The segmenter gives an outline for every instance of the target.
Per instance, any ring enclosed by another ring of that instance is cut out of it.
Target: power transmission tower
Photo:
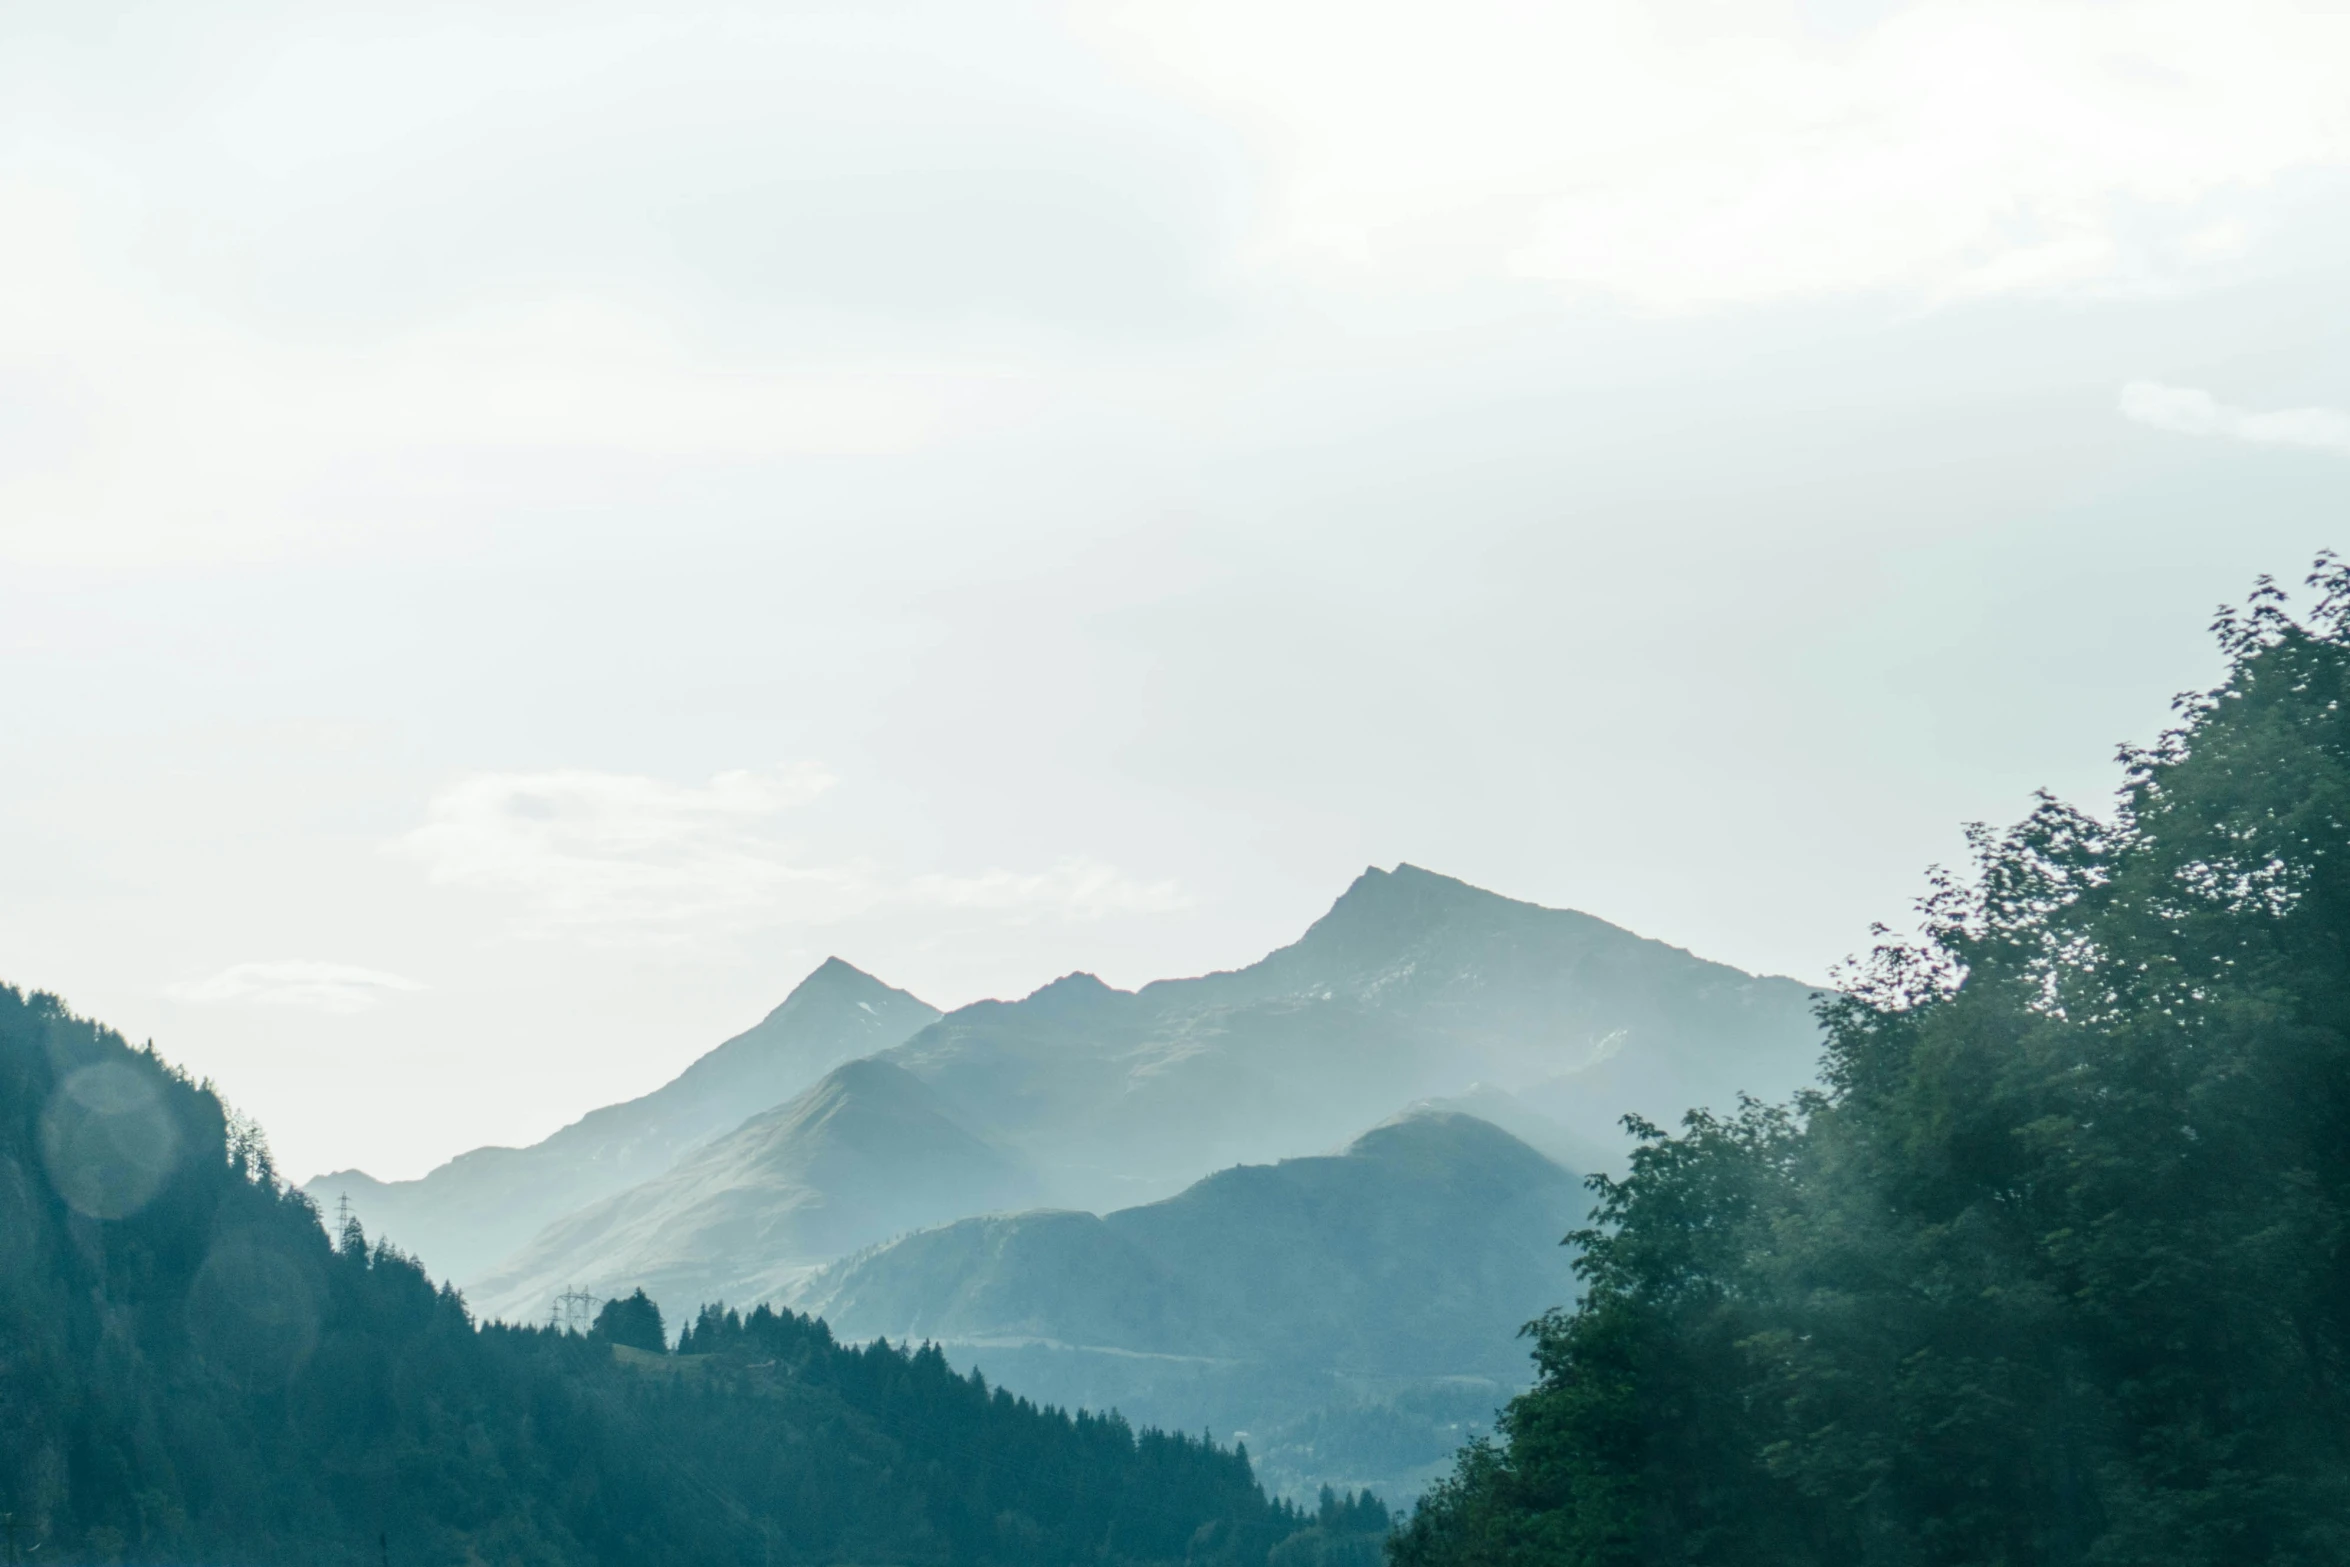
[[[549,1328],[561,1332],[586,1333],[593,1327],[598,1300],[584,1289],[572,1289],[560,1293],[555,1297],[550,1313]]]

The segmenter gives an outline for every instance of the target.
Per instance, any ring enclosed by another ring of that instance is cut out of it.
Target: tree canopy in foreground
[[[473,1322],[460,1297],[349,1221],[331,1238],[308,1200],[278,1181],[256,1132],[226,1113],[217,1096],[47,997],[0,987],[0,1518],[10,1556],[45,1563],[128,1561],[554,1567],[582,1564],[771,1567],[786,1563],[1229,1564],[1338,1562],[1360,1554],[1374,1521],[1268,1503],[1242,1452],[1100,1416],[1043,1409],[952,1371],[937,1350],[837,1344],[822,1322],[784,1312],[705,1313],[679,1355],[667,1353],[657,1309],[640,1295],[611,1304],[593,1335]]]
[[[1823,1091],[1792,1104],[1690,1116],[1677,1136],[1644,1126],[1629,1175],[1609,1184],[1583,1246],[1584,1299],[1533,1324],[1539,1384],[1507,1409],[1499,1444],[1472,1446],[1395,1542],[1397,1567],[1485,1564],[2162,1564],[2339,1563],[2350,1558],[2350,1419],[2345,1360],[2350,1281],[2350,569],[2322,557],[2303,618],[2267,583],[2216,627],[2229,669],[2217,689],[2180,700],[2178,724],[2150,749],[2124,751],[2125,787],[2105,820],[2047,798],[2012,830],[1976,833],[1977,875],[1934,880],[1919,940],[1887,943],[1823,1012],[1829,1031]]]

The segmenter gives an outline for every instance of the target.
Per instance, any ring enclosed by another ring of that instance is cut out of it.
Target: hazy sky
[[[1743,966],[1817,978],[1908,904],[1967,819],[2016,817],[2036,785],[2101,801],[2115,743],[2154,735],[2173,693],[2212,677],[2211,607],[2349,537],[2350,12],[2211,3],[1229,3],[122,5],[0,6],[0,973],[154,1041],[265,1122],[291,1174],[354,1162],[391,1177],[644,1090],[764,1012],[828,952],[947,1006],[1088,968],[1119,984],[1247,962],[1303,929],[1365,864],[1409,860],[1517,896],[1579,908]]]

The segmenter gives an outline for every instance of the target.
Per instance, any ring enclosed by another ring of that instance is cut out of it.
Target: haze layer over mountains
[[[746,1116],[787,1099],[835,1064],[893,1045],[940,1015],[937,1010],[832,958],[813,973],[759,1024],[712,1049],[664,1087],[637,1099],[604,1107],[527,1148],[487,1147],[461,1155],[419,1180],[384,1184],[356,1169],[332,1173],[309,1182],[311,1193],[347,1194],[369,1223],[408,1238],[446,1278],[471,1279],[560,1216],[585,1203],[659,1175],[684,1152],[739,1124]]]
[[[1250,1429],[1269,1481],[1400,1482],[1441,1457],[1516,1384],[1515,1325],[1573,1292],[1560,1237],[1584,1216],[1579,1175],[1620,1160],[1626,1112],[1669,1123],[1690,1106],[1785,1095],[1811,1077],[1818,1039],[1810,986],[1746,974],[1576,912],[1540,908],[1407,865],[1366,871],[1298,941],[1243,969],[1122,990],[1074,973],[1016,1002],[984,1001],[946,1015],[834,958],[765,1019],[645,1098],[602,1109],[529,1149],[477,1149],[410,1183],[340,1172],[309,1183],[458,1283],[483,1314],[536,1321],[564,1290],[649,1290],[675,1322],[709,1302],[785,1301],[825,1313],[844,1334],[931,1338],[1020,1390],[1189,1428]],[[1362,1440],[1331,1440],[1333,1419]]]

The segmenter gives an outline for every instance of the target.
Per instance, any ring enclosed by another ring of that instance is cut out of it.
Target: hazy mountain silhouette
[[[1052,1210],[972,1219],[908,1235],[809,1275],[786,1299],[827,1319],[844,1337],[939,1341],[955,1360],[1041,1399],[1104,1407],[1180,1428],[1244,1432],[1267,1480],[1291,1490],[1366,1483],[1400,1496],[1443,1463],[1460,1439],[1459,1420],[1484,1417],[1524,1379],[1519,1325],[1575,1294],[1571,1253],[1557,1243],[1584,1218],[1590,1199],[1578,1178],[1489,1122],[1455,1112],[1415,1110],[1359,1137],[1341,1153],[1219,1171],[1172,1198],[1103,1215]],[[1375,1433],[1366,1451],[1331,1440],[1351,1422]]]
[[[1617,1120],[1629,1110],[1670,1122],[1692,1104],[1728,1104],[1739,1090],[1779,1098],[1809,1077],[1819,1038],[1808,987],[1789,979],[1757,978],[1582,914],[1520,903],[1408,865],[1365,872],[1297,942],[1244,969],[1118,991],[1090,974],[1071,974],[1016,1002],[980,1001],[930,1023],[878,1057],[929,1088],[928,1110],[1022,1170],[1022,1199],[1099,1213],[1166,1197],[1219,1168],[1277,1160],[1339,1145],[1401,1104],[1481,1094],[1452,1108],[1478,1110],[1580,1168],[1611,1167],[1624,1147]],[[840,1252],[888,1235],[779,1217],[772,1235],[749,1223],[750,1210],[786,1191],[793,1205],[854,1201],[852,1186],[776,1180],[760,1158],[740,1159],[711,1150],[637,1191],[565,1216],[497,1265],[456,1273],[479,1308],[535,1318],[560,1288],[602,1280],[721,1292],[738,1304],[757,1280],[781,1281],[822,1260],[821,1236],[851,1235]],[[1004,1182],[981,1181],[956,1198],[949,1182],[921,1222],[964,1217],[1008,1204]],[[869,1129],[886,1142],[861,1151],[859,1168],[885,1170],[900,1153],[892,1123],[857,1121],[826,1130],[832,1146]],[[693,1254],[691,1237],[759,1234],[751,1252]],[[440,1268],[432,1236],[400,1235]],[[893,1199],[870,1205],[865,1223],[901,1211]]]
[[[796,1307],[821,1313],[842,1335],[978,1342],[1034,1339],[1082,1349],[1273,1361],[1358,1372],[1423,1375],[1517,1370],[1516,1326],[1574,1292],[1569,1257],[1557,1243],[1588,1209],[1580,1179],[1492,1124],[1458,1112],[1414,1111],[1360,1136],[1341,1153],[1221,1170],[1168,1199],[1099,1216],[1062,1209],[972,1218],[904,1236],[823,1269],[786,1295]]]
[[[601,1108],[536,1144],[522,1148],[487,1147],[461,1155],[417,1180],[382,1183],[356,1169],[318,1176],[304,1188],[330,1211],[345,1193],[372,1232],[396,1238],[444,1278],[469,1279],[500,1262],[552,1220],[665,1172],[685,1152],[800,1093],[840,1063],[894,1046],[940,1015],[936,1009],[834,957],[812,972],[760,1023],[709,1051],[664,1087],[634,1100]]]
[[[933,1086],[964,1123],[1025,1152],[1050,1183],[1056,1202],[1099,1211],[1172,1192],[1210,1169],[1326,1148],[1399,1103],[1496,1085],[1608,1161],[1622,1145],[1618,1119],[1630,1110],[1670,1123],[1693,1104],[1728,1104],[1740,1090],[1778,1098],[1810,1078],[1820,1042],[1809,986],[1784,978],[1758,978],[1583,914],[1511,900],[1409,865],[1367,870],[1299,941],[1244,969],[1121,991],[1075,973],[1017,1002],[984,1002],[952,1012],[889,1054]]]
[[[1473,1116],[1499,1127],[1554,1162],[1572,1170],[1617,1173],[1623,1165],[1627,1147],[1619,1142],[1578,1133],[1534,1107],[1521,1097],[1488,1083],[1473,1083],[1457,1094],[1434,1096],[1415,1102],[1405,1113],[1420,1111],[1450,1111]]]
[[[759,1115],[689,1154],[661,1176],[582,1208],[550,1226],[503,1266],[468,1287],[476,1308],[494,1316],[532,1317],[560,1290],[575,1285],[600,1293],[641,1285],[677,1317],[704,1302],[770,1299],[800,1271],[917,1226],[1034,1200],[1038,1186],[1020,1160],[958,1126],[929,1087],[884,1059],[844,1063],[789,1103]]]

